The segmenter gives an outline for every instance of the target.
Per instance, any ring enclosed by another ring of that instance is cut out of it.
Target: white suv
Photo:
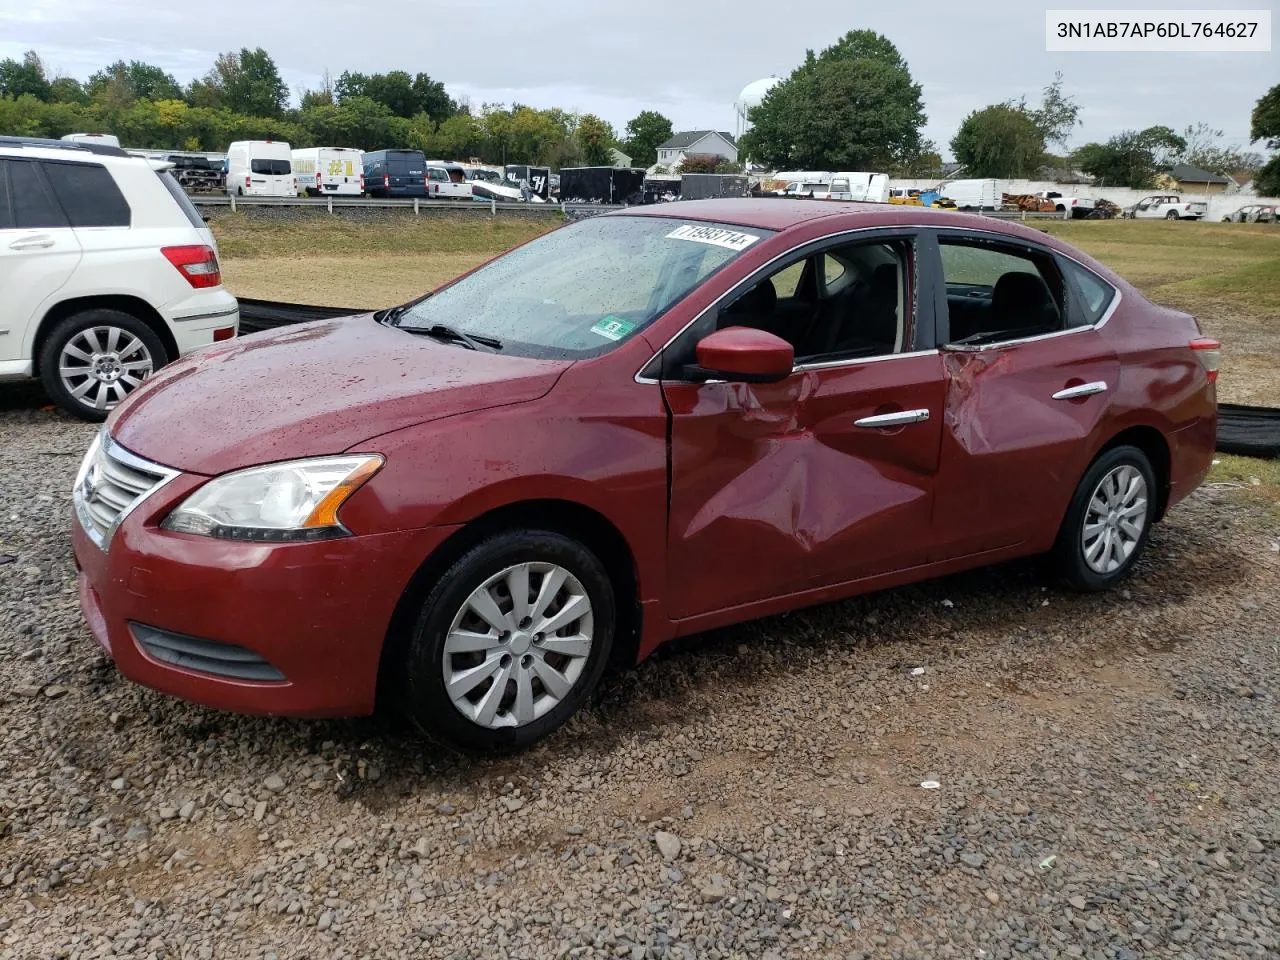
[[[239,318],[237,300],[222,286],[215,239],[203,220],[171,175],[150,162],[105,145],[0,137],[0,380],[39,376],[51,398],[74,416],[98,421],[156,369],[193,349],[236,336]]]

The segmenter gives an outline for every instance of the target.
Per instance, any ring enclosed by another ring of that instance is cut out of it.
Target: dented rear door
[[[971,349],[942,349],[948,387],[942,424],[940,472],[930,561],[941,561],[1019,545],[1036,550],[1048,549],[1053,543],[1072,494],[1087,467],[1095,435],[1113,410],[1121,363],[1104,334],[1091,326],[1073,325],[1059,332]],[[945,321],[947,295],[940,268],[933,272],[939,283],[937,316]],[[939,322],[939,339],[946,340],[946,324]]]

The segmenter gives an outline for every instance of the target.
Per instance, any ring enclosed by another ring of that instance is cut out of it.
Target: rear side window
[[[9,163],[9,188],[14,226],[20,229],[63,228],[69,226],[68,220],[59,206],[40,172],[38,163],[34,161],[11,159]]]
[[[200,228],[206,227],[203,219],[182,188],[168,171],[156,171],[160,180],[181,209],[191,225]]]
[[[10,207],[7,168],[7,161],[0,159],[0,229],[12,228],[14,224]]]
[[[1004,246],[981,239],[943,236],[939,238],[939,250],[948,303],[949,342],[953,344],[987,344],[1038,336],[1065,329],[1063,283],[1052,255],[1034,249]]]
[[[42,166],[54,193],[73,227],[128,227],[132,219],[129,206],[110,173],[102,165],[79,163],[63,163],[43,160]]]
[[[1063,271],[1074,288],[1084,316],[1084,325],[1094,325],[1100,320],[1115,299],[1116,291],[1112,286],[1090,271],[1070,260],[1059,260]]]
[[[258,175],[289,175],[291,171],[291,161],[282,159],[252,159],[250,165],[251,173]]]

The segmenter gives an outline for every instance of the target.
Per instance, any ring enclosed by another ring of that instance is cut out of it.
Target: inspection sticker
[[[594,333],[613,341],[620,340],[629,334],[636,327],[633,323],[622,318],[611,315],[605,315],[589,329]]]
[[[665,236],[670,239],[678,239],[720,246],[737,251],[742,251],[759,240],[760,236],[709,226],[682,225]]]

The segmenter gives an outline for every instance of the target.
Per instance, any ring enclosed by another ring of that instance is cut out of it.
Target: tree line
[[[159,149],[222,150],[234,139],[279,139],[301,147],[317,145],[419,149],[432,156],[548,166],[608,165],[617,147],[643,168],[656,163],[656,147],[672,135],[671,121],[655,111],[643,111],[620,133],[598,116],[517,104],[484,104],[477,110],[454,99],[440,82],[421,72],[343,73],[299,94],[296,108],[273,60],[263,48],[246,49],[220,54],[207,74],[184,86],[161,68],[139,61],[117,61],[82,81],[66,76],[51,77],[36,52],[0,62],[0,133],[54,137],[81,131],[111,132],[127,144]],[[926,120],[921,92],[900,52],[888,38],[871,30],[856,30],[816,54],[812,52],[750,112],[751,126],[739,148],[756,163],[778,169],[881,170],[901,177],[942,178],[942,159],[936,145],[920,136]],[[1130,131],[1068,151],[1066,144],[1079,123],[1079,105],[1058,73],[1033,105],[1025,97],[976,109],[963,120],[949,145],[968,177],[1037,178],[1077,169],[1107,185],[1154,189],[1158,176],[1180,161],[1219,175],[1254,175],[1259,193],[1280,194],[1280,157],[1267,162],[1261,153],[1224,147],[1221,132],[1202,122],[1178,132],[1161,125]],[[1271,151],[1280,148],[1280,85],[1261,97],[1253,113],[1251,138]],[[690,157],[691,168],[711,161]]]
[[[1223,131],[1203,122],[1187,126],[1181,133],[1162,125],[1124,131],[1103,142],[1089,142],[1067,153],[1052,154],[1051,146],[1065,148],[1067,138],[1078,124],[1079,104],[1063,91],[1063,79],[1060,73],[1044,90],[1041,104],[1032,106],[1024,99],[995,104],[968,114],[950,143],[956,158],[971,176],[1003,178],[1038,178],[1044,174],[1079,170],[1101,184],[1142,189],[1156,188],[1159,177],[1177,163],[1184,163],[1215,175],[1254,178],[1260,194],[1280,193],[1280,162],[1267,162],[1262,153],[1222,145]],[[1276,87],[1259,101],[1254,113],[1250,142],[1264,141],[1268,149],[1276,149],[1279,134],[1258,119],[1269,97],[1275,112]]]
[[[646,166],[656,161],[656,146],[672,135],[671,121],[649,110],[634,118],[621,136],[599,116],[521,105],[485,104],[477,111],[450,96],[442,83],[421,72],[394,71],[371,74],[344,71],[335,80],[326,74],[319,88],[300,90],[296,108],[273,59],[263,48],[246,49],[220,54],[207,74],[183,86],[164,69],[141,61],[117,61],[81,81],[69,76],[51,76],[36,51],[0,61],[0,134],[55,138],[74,132],[112,132],[126,145],[157,149],[219,151],[237,139],[285,140],[294,146],[355,146],[363,149],[408,148],[445,158],[477,158],[485,162],[561,166],[611,164],[614,147]]]

